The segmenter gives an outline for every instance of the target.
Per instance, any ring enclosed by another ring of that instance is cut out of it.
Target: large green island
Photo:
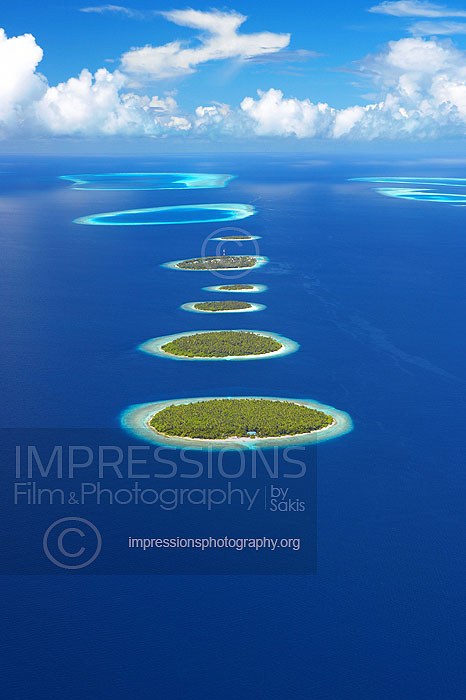
[[[257,398],[221,398],[167,406],[153,415],[148,422],[151,428],[162,435],[205,440],[223,440],[231,438],[270,438],[313,433],[328,427],[336,421],[332,416],[326,413],[292,401]]]
[[[352,430],[352,421],[348,414],[331,406],[309,399],[251,396],[209,396],[204,397],[173,399],[134,405],[126,409],[121,416],[122,426],[136,437],[156,444],[178,449],[185,448],[192,450],[250,450],[313,444],[339,437]]]
[[[221,358],[247,356],[267,355],[277,352],[282,349],[283,345],[272,337],[251,331],[237,330],[209,331],[182,335],[161,346],[161,350],[168,354],[182,357],[195,358]]]

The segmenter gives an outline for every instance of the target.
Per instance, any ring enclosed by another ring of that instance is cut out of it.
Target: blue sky
[[[410,140],[462,138],[466,125],[466,5],[449,5],[412,0],[313,3],[252,0],[212,9],[211,3],[195,2],[190,9],[181,4],[162,4],[141,0],[132,4],[101,5],[84,2],[66,6],[46,1],[10,3],[0,11],[0,26],[5,30],[0,42],[0,133],[4,140],[107,138],[205,139],[225,142],[249,137],[299,140],[320,139],[370,141],[376,139]]]

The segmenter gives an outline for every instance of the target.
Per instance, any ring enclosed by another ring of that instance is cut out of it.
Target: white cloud
[[[41,99],[33,104],[36,121],[45,130],[55,135],[78,135],[91,136],[102,135],[113,136],[117,135],[156,136],[169,132],[188,131],[191,127],[189,120],[177,115],[178,105],[173,97],[143,96],[130,92],[123,92],[127,82],[127,77],[118,71],[111,73],[102,67],[93,75],[85,68],[77,78],[72,78],[54,87],[49,87]]]
[[[143,13],[126,7],[117,5],[107,4],[108,5],[95,6],[80,8],[79,12],[80,11],[84,13],[90,13],[101,14],[110,13],[123,15],[129,17],[141,17]]]
[[[31,34],[9,38],[0,29],[0,134],[7,137],[23,135],[88,137],[111,136],[163,137],[172,134],[218,138],[282,137],[344,139],[465,137],[466,133],[466,53],[454,47],[449,39],[412,37],[390,42],[382,52],[364,57],[353,69],[361,76],[371,80],[374,86],[374,97],[369,104],[357,104],[341,110],[325,103],[292,97],[275,88],[248,95],[236,106],[215,102],[197,107],[192,114],[183,112],[173,94],[140,94],[131,89],[132,77],[118,70],[111,72],[102,67],[93,75],[87,70],[53,87],[37,70],[43,52]],[[230,31],[234,25],[230,17]]]
[[[294,135],[299,138],[317,136],[325,127],[330,108],[325,104],[313,104],[308,99],[300,100],[293,98],[285,98],[280,90],[271,89],[266,92],[259,91],[259,100],[247,96],[241,103],[241,109],[251,120],[255,125],[255,131],[257,135],[280,136]]]
[[[273,89],[263,93],[259,92],[257,100],[249,96],[242,101],[241,108],[248,116],[255,134],[271,136],[295,136],[299,138],[351,138],[362,139],[385,138],[434,138],[466,135],[466,54],[452,46],[451,42],[416,38],[407,38],[397,41],[390,42],[386,50],[378,54],[368,56],[358,64],[359,72],[373,80],[380,96],[379,101],[365,105],[357,105],[343,109],[336,109],[327,104],[316,104],[307,99],[302,100],[284,97],[281,91]]]
[[[3,29],[0,29],[0,127],[6,128],[24,122],[28,108],[33,100],[40,98],[47,86],[46,79],[36,72],[36,68],[43,56],[43,52],[31,34],[8,38]]]
[[[222,12],[214,10],[206,12],[190,9],[186,10],[175,10],[160,13],[168,20],[178,25],[201,30],[205,33],[200,36],[198,45],[192,47],[177,40],[160,46],[148,46],[132,49],[121,56],[121,69],[132,76],[137,82],[155,80],[180,76],[193,73],[198,65],[211,61],[235,58],[240,59],[249,59],[256,56],[275,53],[289,45],[290,35],[266,32],[243,34],[238,31],[247,18],[236,12]]]
[[[93,75],[85,68],[78,77],[73,77],[55,86],[49,86],[46,79],[36,69],[44,53],[31,34],[8,38],[0,28],[0,135],[4,137],[21,134],[25,135],[80,136],[118,135],[155,136],[167,133],[184,132],[191,130],[191,122],[180,114],[174,95],[161,96],[142,96],[128,91],[128,77],[118,71],[110,72],[102,67]]]
[[[466,11],[453,9],[446,6],[421,0],[386,0],[380,4],[370,8],[368,12],[384,14],[400,17],[420,17],[431,18],[454,17],[466,17]]]
[[[432,36],[462,34],[466,34],[466,22],[444,21],[421,21],[413,24],[408,30],[415,36]]]

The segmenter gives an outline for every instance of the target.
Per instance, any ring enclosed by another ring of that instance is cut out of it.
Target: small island
[[[194,309],[201,311],[213,312],[226,311],[233,311],[250,309],[254,306],[251,303],[238,301],[209,301],[205,302],[198,302],[194,303]]]
[[[243,302],[236,300],[234,301],[205,301],[187,302],[181,305],[181,310],[198,313],[214,313],[218,314],[233,313],[247,313],[261,311],[265,309],[266,305],[250,302]]]
[[[314,433],[335,424],[333,416],[326,413],[292,401],[257,398],[221,398],[167,406],[150,417],[148,424],[155,432],[168,436],[206,440],[224,440],[232,438],[261,439]]]
[[[248,235],[232,235],[230,236],[223,236],[218,238],[217,240],[222,240],[226,241],[231,240],[251,240],[255,239],[252,236]]]
[[[227,284],[219,285],[215,286],[203,287],[203,290],[208,292],[233,293],[258,293],[266,291],[269,288],[265,285],[261,284],[247,284],[236,283],[232,284]]]
[[[229,269],[241,269],[253,267],[257,264],[257,258],[254,256],[224,256],[196,258],[179,261],[176,265],[179,269],[188,270],[206,270]]]
[[[166,354],[189,358],[223,358],[249,356],[268,355],[278,352],[283,346],[279,341],[270,336],[251,331],[237,330],[225,331],[210,331],[181,335],[173,340],[161,346],[161,350]]]
[[[254,289],[254,285],[242,284],[235,284],[231,285],[226,285],[220,286],[218,287],[218,291],[241,291],[252,290]]]

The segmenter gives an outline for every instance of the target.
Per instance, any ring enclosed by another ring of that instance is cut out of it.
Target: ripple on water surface
[[[185,224],[217,222],[236,220],[245,218],[255,214],[256,210],[252,205],[232,203],[206,204],[161,207],[109,212],[90,215],[75,219],[74,223],[96,225],[151,225],[174,224]]]
[[[61,179],[73,182],[73,189],[86,190],[152,190],[177,189],[217,188],[226,186],[235,176],[227,174],[195,173],[154,173],[145,172],[141,173],[115,173],[93,174],[61,175]]]

